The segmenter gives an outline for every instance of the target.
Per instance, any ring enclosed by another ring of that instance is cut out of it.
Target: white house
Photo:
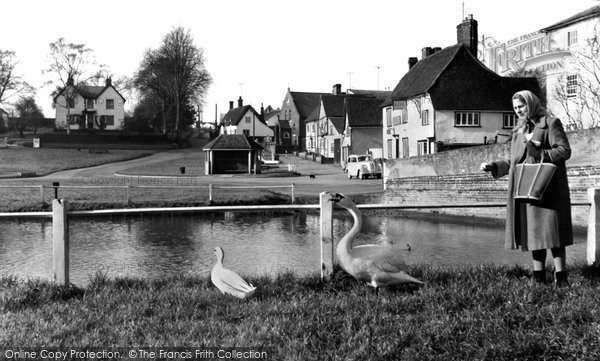
[[[534,32],[520,35],[505,42],[500,42],[488,36],[481,43],[482,50],[478,58],[499,75],[509,75],[514,74],[536,76],[543,81],[542,88],[548,107],[552,114],[560,118],[567,129],[594,127],[600,125],[600,63],[597,55],[600,50],[600,5],[597,5],[547,27]]]
[[[125,114],[124,107],[125,99],[113,86],[110,78],[106,78],[105,86],[75,86],[72,79],[67,80],[67,86],[63,89],[54,97],[54,101],[56,112],[55,125],[57,129],[95,129],[118,130],[123,129],[124,125]]]
[[[245,135],[260,143],[273,141],[274,131],[263,121],[261,117],[251,105],[243,105],[243,101],[241,97],[238,100],[238,107],[233,109],[233,102],[230,102],[230,110],[225,114],[221,120],[219,134],[229,134],[227,135],[241,134]]]

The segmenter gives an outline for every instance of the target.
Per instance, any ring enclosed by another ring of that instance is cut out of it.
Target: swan
[[[217,262],[214,266],[211,273],[211,281],[222,293],[231,295],[239,298],[244,299],[254,294],[256,287],[248,283],[239,275],[235,272],[224,267],[223,264],[224,252],[221,247],[215,247],[215,253],[217,258]]]
[[[336,248],[336,256],[342,268],[347,272],[358,280],[366,282],[377,290],[381,287],[410,283],[417,284],[422,284],[423,282],[407,274],[408,267],[403,260],[402,256],[405,251],[392,247],[389,242],[382,245],[374,244],[361,245],[353,247],[352,242],[361,229],[362,225],[362,214],[351,199],[341,194],[337,193],[332,195],[332,201],[336,204],[348,210],[354,218],[354,224],[350,231],[340,240]]]

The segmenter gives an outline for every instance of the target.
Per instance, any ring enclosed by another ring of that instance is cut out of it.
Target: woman
[[[510,160],[483,163],[480,168],[484,171],[490,171],[495,179],[508,174],[509,178],[505,243],[505,248],[532,251],[535,282],[546,283],[545,263],[548,249],[550,249],[554,260],[556,285],[567,285],[566,254],[565,246],[573,244],[570,196],[565,162],[571,156],[571,149],[562,125],[559,119],[546,115],[537,96],[529,91],[525,90],[516,93],[512,98],[513,108],[519,118],[519,123],[512,131]],[[515,174],[513,165],[526,162],[540,162],[543,153],[544,161],[554,163],[557,167],[541,201],[527,201],[514,198]]]

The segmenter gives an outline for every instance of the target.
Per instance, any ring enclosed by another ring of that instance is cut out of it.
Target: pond
[[[245,275],[275,274],[290,270],[299,274],[319,273],[320,267],[320,243],[319,214],[299,212],[285,215],[261,215],[246,213],[220,213],[209,215],[121,216],[109,218],[71,218],[69,226],[71,245],[71,282],[80,285],[87,283],[95,273],[101,272],[111,276],[155,277],[179,273],[190,273],[208,276],[215,262],[214,247],[221,246],[225,252],[225,266]],[[503,226],[479,225],[474,217],[473,223],[451,223],[434,220],[402,217],[365,217],[364,225],[356,243],[380,243],[387,239],[404,251],[407,264],[457,265],[462,264],[518,264],[530,266],[530,253],[503,250]],[[28,277],[52,279],[52,224],[50,220],[2,221],[0,223],[0,275],[14,274],[24,278]],[[575,245],[567,248],[568,262],[586,260],[586,235],[576,235]],[[352,226],[352,218],[336,211],[334,221],[335,240],[339,240]]]

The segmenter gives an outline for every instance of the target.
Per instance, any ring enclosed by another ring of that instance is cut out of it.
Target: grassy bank
[[[58,171],[71,169],[82,168],[115,162],[133,159],[152,154],[154,151],[142,150],[121,150],[115,149],[111,150],[107,153],[89,153],[88,149],[44,149],[22,148],[5,148],[0,150],[0,175],[22,172],[28,173],[33,171],[38,175],[44,175]]]
[[[41,281],[24,281],[9,277],[0,278],[0,344],[39,347],[191,346],[210,347],[271,347],[273,360],[388,360],[407,359],[430,360],[514,360],[535,359],[596,360],[600,358],[600,295],[597,291],[600,281],[600,269],[576,265],[571,272],[571,286],[566,288],[530,284],[530,270],[515,266],[449,267],[416,266],[410,272],[427,283],[420,288],[406,287],[382,291],[377,297],[369,286],[358,283],[342,271],[337,271],[331,281],[322,283],[317,276],[302,278],[287,274],[275,278],[257,277],[250,280],[260,288],[254,298],[242,301],[221,295],[206,277],[188,275],[156,280],[122,279],[109,280],[101,275],[96,276],[86,288],[60,287]]]

